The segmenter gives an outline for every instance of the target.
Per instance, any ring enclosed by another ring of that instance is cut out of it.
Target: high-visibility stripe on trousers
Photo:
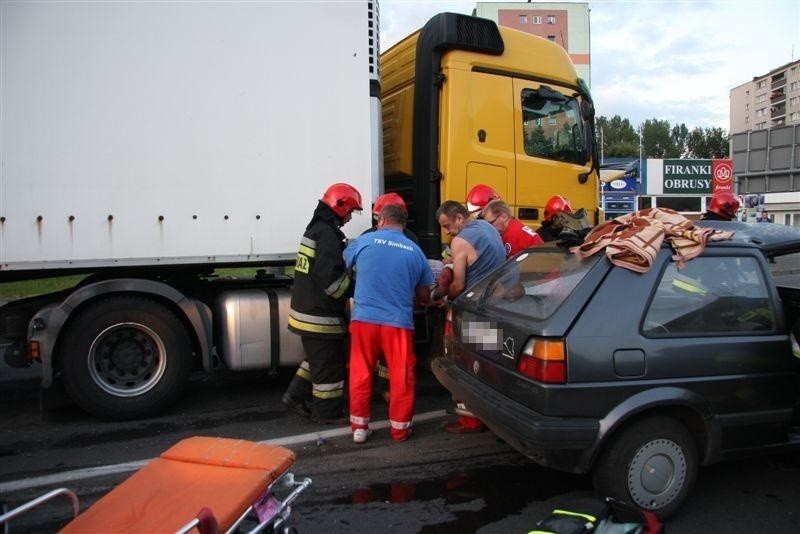
[[[413,331],[392,326],[380,325],[357,321],[352,321],[350,325],[351,340],[349,384],[351,429],[367,428],[371,413],[372,378],[379,354],[384,354],[389,371],[389,387],[390,393],[389,413],[391,436],[398,441],[406,438],[410,429],[414,407],[415,370],[416,358],[413,352]]]
[[[327,339],[302,336],[301,340],[306,354],[306,360],[302,362],[291,382],[286,393],[296,404],[307,406],[314,417],[327,418],[335,418],[341,416],[343,409],[343,399],[346,355],[344,339],[338,338]]]

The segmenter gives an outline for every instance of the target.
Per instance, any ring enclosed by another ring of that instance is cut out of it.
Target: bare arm
[[[416,302],[420,305],[424,306],[428,305],[431,301],[431,291],[429,286],[417,286],[415,292]]]
[[[451,300],[463,292],[466,286],[466,270],[470,253],[474,248],[465,240],[456,236],[451,243],[451,251],[453,262],[453,280],[448,289],[448,296]]]

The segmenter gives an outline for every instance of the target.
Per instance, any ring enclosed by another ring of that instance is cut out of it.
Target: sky
[[[696,127],[719,127],[729,130],[729,100],[730,90],[800,57],[800,0],[661,1],[589,0],[591,37],[591,89],[598,115],[627,117],[635,127],[647,119],[667,120],[672,125],[684,123],[690,130]],[[464,1],[380,0],[381,47],[383,51],[407,35],[420,28],[433,15],[446,11],[471,14],[476,3]]]

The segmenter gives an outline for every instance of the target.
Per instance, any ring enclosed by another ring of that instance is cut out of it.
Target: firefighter
[[[706,211],[701,216],[701,220],[731,221],[736,220],[737,212],[741,204],[738,199],[731,191],[718,191],[713,194]]]
[[[560,195],[553,195],[546,204],[544,212],[544,217],[538,232],[539,236],[546,242],[553,241],[557,239],[561,229],[553,220],[558,212],[564,212],[571,215],[573,211],[571,206],[570,201]]]
[[[340,228],[350,221],[354,210],[362,210],[361,194],[347,183],[335,183],[328,188],[319,202],[302,238],[296,262],[289,317],[289,329],[300,336],[306,357],[298,369],[282,399],[284,403],[301,415],[321,424],[343,422],[343,401],[346,354],[345,338],[347,334],[346,305],[352,293],[351,280],[346,270],[343,256],[345,237]]]
[[[398,206],[389,204],[380,211],[377,231],[361,236],[347,247],[344,253],[347,266],[359,272],[350,326],[351,340],[350,363],[350,421],[354,443],[364,443],[370,433],[369,425],[371,413],[370,401],[373,371],[379,355],[383,354],[388,364],[390,385],[389,419],[391,436],[396,441],[404,441],[410,436],[414,403],[415,372],[416,358],[413,351],[413,307],[415,298],[424,305],[428,303],[433,276],[422,249],[403,235],[406,219],[405,212]]]
[[[543,239],[533,230],[513,216],[512,209],[502,200],[498,199],[490,202],[484,209],[482,213],[483,219],[490,223],[500,233],[507,258],[525,249],[544,243]]]
[[[467,208],[472,218],[480,218],[482,211],[490,201],[502,198],[494,189],[487,185],[483,184],[478,184],[469,191],[466,199],[467,203]]]
[[[389,205],[398,206],[404,213],[407,219],[408,215],[408,211],[406,203],[398,193],[390,192],[379,196],[373,204],[372,212],[373,220],[373,226],[362,233],[367,233],[376,231],[378,228],[378,218],[383,208]],[[412,231],[405,227],[404,232],[405,236],[418,245],[419,244],[417,236]]]

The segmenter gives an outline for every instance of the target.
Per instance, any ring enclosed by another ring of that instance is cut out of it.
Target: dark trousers
[[[346,356],[345,338],[316,338],[303,336],[301,339],[306,356],[305,360],[298,369],[289,386],[286,393],[294,402],[306,405],[309,409],[312,417],[327,419],[340,417],[343,412],[343,402]]]

